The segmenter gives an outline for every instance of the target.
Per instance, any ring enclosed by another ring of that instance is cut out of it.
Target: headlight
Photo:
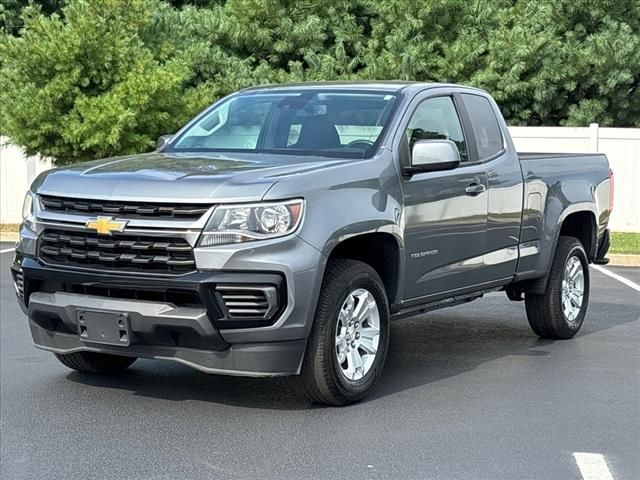
[[[23,203],[22,212],[22,216],[24,223],[29,229],[34,230],[34,221],[36,220],[34,207],[36,206],[34,204],[37,200],[35,195],[30,191],[28,191],[25,196]]]
[[[29,222],[35,220],[34,209],[34,194],[28,190],[24,199],[22,210],[22,219]]]
[[[304,201],[300,199],[281,202],[231,205],[223,205],[216,207],[206,226],[199,244],[201,246],[211,246],[244,242],[263,239],[275,238],[293,233],[298,227],[303,214]]]

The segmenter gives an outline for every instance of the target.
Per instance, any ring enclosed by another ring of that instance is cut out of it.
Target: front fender
[[[371,233],[389,233],[397,240],[399,251],[399,268],[401,273],[404,267],[403,211],[399,177],[391,152],[382,148],[379,153],[370,159],[355,159],[351,162],[340,164],[320,172],[307,172],[284,178],[272,187],[264,197],[264,201],[288,198],[301,197],[305,198],[305,210],[303,222],[297,234],[302,239],[320,251],[325,259],[329,257],[336,246],[342,242],[355,236]],[[323,274],[325,265],[320,265],[321,274]]]
[[[264,197],[264,201],[297,197],[305,197],[305,217],[297,235],[328,257],[337,244],[356,235],[378,232],[390,233],[397,239],[401,250],[404,246],[402,222],[402,199],[398,175],[391,153],[383,149],[378,155],[366,160],[355,160],[351,163],[337,165],[333,168],[325,170],[320,174],[315,172],[304,173],[283,179],[273,186]]]

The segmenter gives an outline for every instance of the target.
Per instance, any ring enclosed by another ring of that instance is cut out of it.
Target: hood
[[[53,169],[43,173],[33,183],[31,190],[39,194],[76,198],[115,199],[127,201],[172,201],[199,202],[236,201],[240,202],[261,200],[268,190],[282,178],[324,169],[347,162],[348,160],[319,157],[298,157],[290,155],[251,155],[228,157],[223,155],[203,154],[178,154],[155,152],[146,154],[113,158]]]

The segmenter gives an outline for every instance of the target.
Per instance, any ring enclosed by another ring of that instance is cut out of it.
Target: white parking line
[[[598,265],[591,265],[591,267],[608,276],[622,283],[639,292],[640,292],[640,285],[606,269]]]
[[[584,480],[614,480],[603,455],[595,453],[591,453],[575,452],[573,455]]]
[[[11,252],[12,252],[16,249],[13,248],[8,249],[0,250],[0,254]]]

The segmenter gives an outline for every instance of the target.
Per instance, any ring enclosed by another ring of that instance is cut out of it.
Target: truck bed
[[[554,158],[554,159],[577,158],[591,157],[604,156],[604,154],[598,153],[559,153],[551,152],[545,153],[523,152],[517,152],[518,157],[521,161],[536,160],[548,160]]]
[[[527,276],[526,271],[533,277],[543,274],[550,269],[551,255],[555,248],[556,238],[547,232],[557,232],[557,226],[571,210],[575,206],[590,209],[593,216],[584,215],[583,224],[576,228],[596,228],[596,237],[590,243],[595,246],[600,238],[604,235],[610,213],[610,194],[609,165],[605,154],[593,153],[517,153],[521,166],[524,182],[522,228],[520,243],[525,244],[535,244],[539,249],[540,255],[533,255],[521,261],[519,267],[523,276]],[[588,252],[591,260],[595,259],[595,250]]]

